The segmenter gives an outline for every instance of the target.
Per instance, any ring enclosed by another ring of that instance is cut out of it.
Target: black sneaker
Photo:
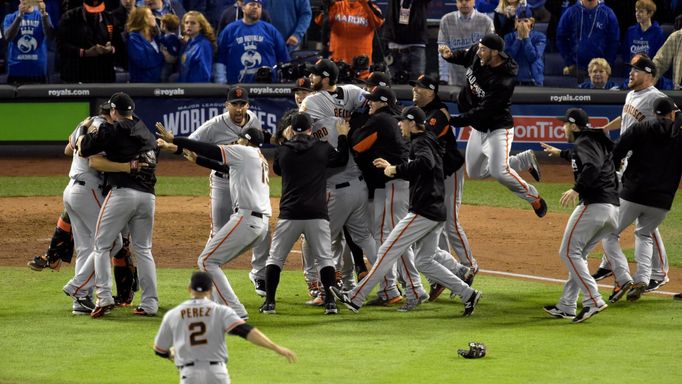
[[[574,319],[576,315],[568,313],[561,310],[554,305],[549,305],[544,307],[543,306],[543,310],[550,315],[556,318],[573,319]]]
[[[445,287],[437,283],[435,283],[430,285],[429,297],[428,301],[432,302],[433,301],[437,299],[442,293],[445,289]]]
[[[544,199],[542,198],[538,198],[538,200],[534,201],[531,205],[536,215],[541,218],[545,216],[547,212],[547,205]]]
[[[338,309],[335,302],[334,301],[330,301],[325,304],[325,314],[327,315],[334,314],[338,314]]]
[[[595,306],[584,307],[572,321],[574,323],[578,323],[583,322],[593,316],[607,308],[608,307],[607,303],[599,307]]]
[[[666,276],[665,278],[661,280],[651,279],[645,291],[645,292],[649,292],[657,290],[669,282],[669,278]]]
[[[466,317],[470,316],[473,312],[476,306],[482,295],[480,291],[474,290],[474,292],[471,296],[465,303],[463,316]]]
[[[90,312],[94,310],[96,306],[95,305],[92,300],[89,296],[85,296],[87,297],[75,297],[73,301],[83,308],[87,308]]]
[[[620,286],[616,285],[612,293],[609,297],[609,302],[614,303],[615,303],[619,300],[631,289],[634,284],[634,282],[633,281],[629,281],[622,286]]]
[[[356,313],[358,313],[360,308],[360,306],[358,306],[351,301],[347,294],[341,291],[338,287],[334,286],[330,286],[330,290],[335,298],[343,303],[347,308]]]
[[[256,279],[254,282],[255,289],[255,293],[261,297],[265,297],[266,295],[265,280],[260,279]]]
[[[613,273],[610,269],[602,268],[600,267],[595,273],[591,275],[595,280],[595,281],[599,281],[603,279],[613,275]]]
[[[648,285],[649,284],[647,284],[643,282],[639,282],[634,284],[627,294],[627,300],[630,301],[636,301],[640,299],[642,294],[644,293]]]
[[[539,164],[536,156],[534,152],[532,150],[530,153],[530,167],[528,171],[535,180],[539,182],[541,178],[541,174]]]
[[[263,304],[259,309],[260,314],[261,313],[268,314],[275,314],[276,312],[275,307],[275,303],[273,302],[267,302],[267,301],[263,303]]]
[[[682,301],[682,293],[679,293],[673,296],[674,301],[675,300],[679,300]]]

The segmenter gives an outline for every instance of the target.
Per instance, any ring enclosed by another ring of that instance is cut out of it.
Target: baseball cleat
[[[595,280],[595,281],[599,281],[603,279],[613,275],[613,273],[610,269],[602,268],[600,267],[595,273],[591,275]]]
[[[335,302],[333,301],[331,301],[325,304],[325,314],[327,315],[334,314],[338,314],[338,309]]]
[[[608,306],[606,303],[601,306],[594,306],[584,307],[572,321],[574,323],[578,323],[583,322],[588,319],[607,308]]]
[[[335,298],[343,303],[347,308],[356,313],[358,313],[360,308],[360,307],[353,303],[346,293],[343,292],[335,286],[330,286],[330,290]]]
[[[265,297],[266,295],[265,280],[260,279],[256,279],[255,281],[254,279],[255,292],[258,296]]]
[[[475,276],[477,273],[477,269],[476,269],[472,267],[468,267],[466,272],[463,277],[462,280],[464,282],[470,287],[472,286]]]
[[[630,301],[635,301],[639,300],[641,296],[645,291],[648,285],[648,284],[643,282],[639,282],[634,284],[627,294],[627,300]]]
[[[652,279],[650,280],[645,292],[649,292],[657,290],[669,282],[669,278],[667,276],[663,278],[665,279],[660,280]]]
[[[463,316],[466,317],[470,316],[474,311],[475,307],[479,301],[482,295],[480,291],[474,290],[473,294],[470,297],[465,303],[464,308]]]
[[[402,306],[397,309],[398,312],[408,312],[413,310],[417,308],[416,307],[425,302],[428,301],[430,296],[428,294],[424,294],[424,295],[415,300],[406,300],[406,301]]]
[[[259,312],[265,314],[275,314],[276,312],[275,307],[275,303],[273,302],[269,302],[265,301],[259,309]]]
[[[321,306],[325,305],[324,298],[318,295],[318,296],[312,299],[305,302],[305,305],[317,306]]]
[[[682,301],[682,293],[679,293],[673,296],[674,301],[675,300],[679,300]]]
[[[538,199],[531,203],[531,205],[536,215],[541,218],[545,216],[547,212],[547,205],[544,199],[540,197]]]
[[[46,254],[41,256],[35,256],[33,260],[28,262],[27,264],[32,270],[37,271],[41,271],[46,268],[58,271],[60,270],[62,260],[58,259],[55,261],[50,262]]]
[[[535,154],[533,150],[529,150],[530,152],[529,157],[530,155],[530,167],[528,171],[535,180],[539,182],[541,178],[541,174],[540,170],[539,163]]]
[[[556,318],[573,319],[574,319],[576,315],[568,313],[561,310],[554,305],[548,305],[544,307],[543,306],[543,310],[550,315]]]
[[[624,284],[625,285],[620,286],[616,285],[612,293],[609,297],[609,302],[614,303],[618,301],[633,287],[634,283],[633,281],[629,281]]]
[[[92,311],[96,308],[96,306],[88,295],[85,297],[74,297],[74,308],[76,303],[77,305],[81,307],[86,308],[91,312]]]
[[[147,312],[141,307],[137,306],[132,312],[133,314],[139,316],[146,316],[151,317],[155,316],[155,314],[151,314]]]
[[[109,304],[111,305],[99,306],[95,307],[93,311],[90,314],[91,318],[99,318],[109,314],[114,307],[114,304]]]
[[[365,305],[370,306],[390,306],[399,302],[404,298],[400,295],[388,299],[384,299],[382,296],[378,296],[371,300],[367,301]]]
[[[442,293],[445,289],[445,287],[437,283],[435,283],[430,285],[430,288],[428,301],[432,302],[433,301],[437,299]],[[368,304],[369,306],[369,301]]]

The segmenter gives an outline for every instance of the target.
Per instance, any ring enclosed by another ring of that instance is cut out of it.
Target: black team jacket
[[[291,140],[287,141],[278,147],[273,162],[273,169],[276,174],[282,176],[282,192],[279,209],[279,219],[296,220],[324,219],[329,220],[327,206],[326,190],[327,168],[340,167],[347,163],[349,156],[347,137],[343,135],[338,136],[337,150],[328,143],[304,134],[296,134]]]
[[[446,178],[459,170],[465,162],[465,159],[457,147],[456,138],[449,125],[440,132],[434,132],[443,150],[443,171]],[[446,111],[448,108],[441,100],[437,94],[434,99],[423,107],[422,108],[426,115],[428,120],[431,115],[444,108]]]
[[[682,173],[682,113],[678,112],[675,122],[666,119],[658,118],[651,119],[633,125],[623,134],[613,150],[613,161],[618,165],[629,151],[633,151],[622,179],[623,186],[620,195],[622,199],[635,203],[670,210],[674,197],[679,185]]]
[[[511,112],[511,98],[515,88],[518,69],[517,63],[510,57],[503,56],[504,62],[500,65],[494,68],[488,65],[482,66],[477,55],[478,43],[467,50],[457,50],[447,62],[458,64],[470,69],[466,74],[466,86],[462,88],[458,96],[458,103],[460,114],[451,118],[450,123],[455,126],[462,127],[469,125],[478,131],[485,132],[513,127],[513,120]]]
[[[574,174],[575,184],[572,189],[579,193],[580,201],[586,205],[599,203],[619,205],[618,190],[618,182],[612,156],[613,143],[604,133],[602,129],[594,129],[586,128],[577,133],[573,150],[565,150],[561,151],[561,157],[571,162]]]
[[[410,181],[409,206],[409,211],[431,220],[441,222],[446,220],[446,210],[444,202],[444,187],[443,162],[440,153],[440,146],[437,141],[434,134],[428,131],[413,133],[411,138],[409,158],[411,161],[402,163],[396,166],[396,172],[395,177]]]

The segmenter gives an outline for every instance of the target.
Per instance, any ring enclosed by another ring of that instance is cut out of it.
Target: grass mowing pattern
[[[235,337],[228,337],[229,368],[233,383],[435,383],[454,382],[477,383],[619,383],[634,382],[679,383],[682,367],[679,363],[679,342],[682,338],[682,304],[667,297],[646,294],[638,303],[619,302],[583,324],[572,324],[567,320],[549,318],[541,306],[557,302],[562,286],[485,276],[477,277],[475,287],[483,291],[483,298],[471,318],[461,318],[462,303],[448,300],[446,295],[407,314],[395,312],[395,308],[363,308],[358,315],[340,307],[340,315],[324,317],[322,308],[305,306],[306,290],[300,271],[285,271],[282,276],[276,315],[262,315],[256,311],[262,300],[254,292],[245,270],[227,270],[230,280],[251,316],[250,323],[258,327],[275,341],[293,349],[299,356],[299,364],[289,364],[280,356]],[[179,381],[173,364],[154,355],[151,347],[162,316],[148,318],[133,316],[128,309],[117,309],[110,315],[98,320],[70,315],[70,300],[62,294],[61,287],[74,271],[68,266],[57,273],[31,271],[27,268],[1,267],[0,291],[6,293],[0,303],[0,349],[3,353],[0,383],[45,384],[70,383],[166,383]],[[159,295],[163,312],[186,299],[190,269],[164,269],[158,271]],[[488,356],[478,360],[466,360],[457,356],[456,350],[467,346],[468,341],[480,341],[488,346]]]

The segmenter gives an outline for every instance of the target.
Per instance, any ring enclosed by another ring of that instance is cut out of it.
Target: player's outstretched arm
[[[545,152],[548,153],[548,156],[552,156],[559,157],[561,153],[560,149],[547,144],[543,142],[540,143],[540,144]]]
[[[287,348],[281,346],[273,342],[265,335],[257,329],[253,328],[248,334],[246,338],[248,341],[256,345],[272,350],[281,355],[287,358],[290,363],[295,363],[298,359],[295,353]]]

